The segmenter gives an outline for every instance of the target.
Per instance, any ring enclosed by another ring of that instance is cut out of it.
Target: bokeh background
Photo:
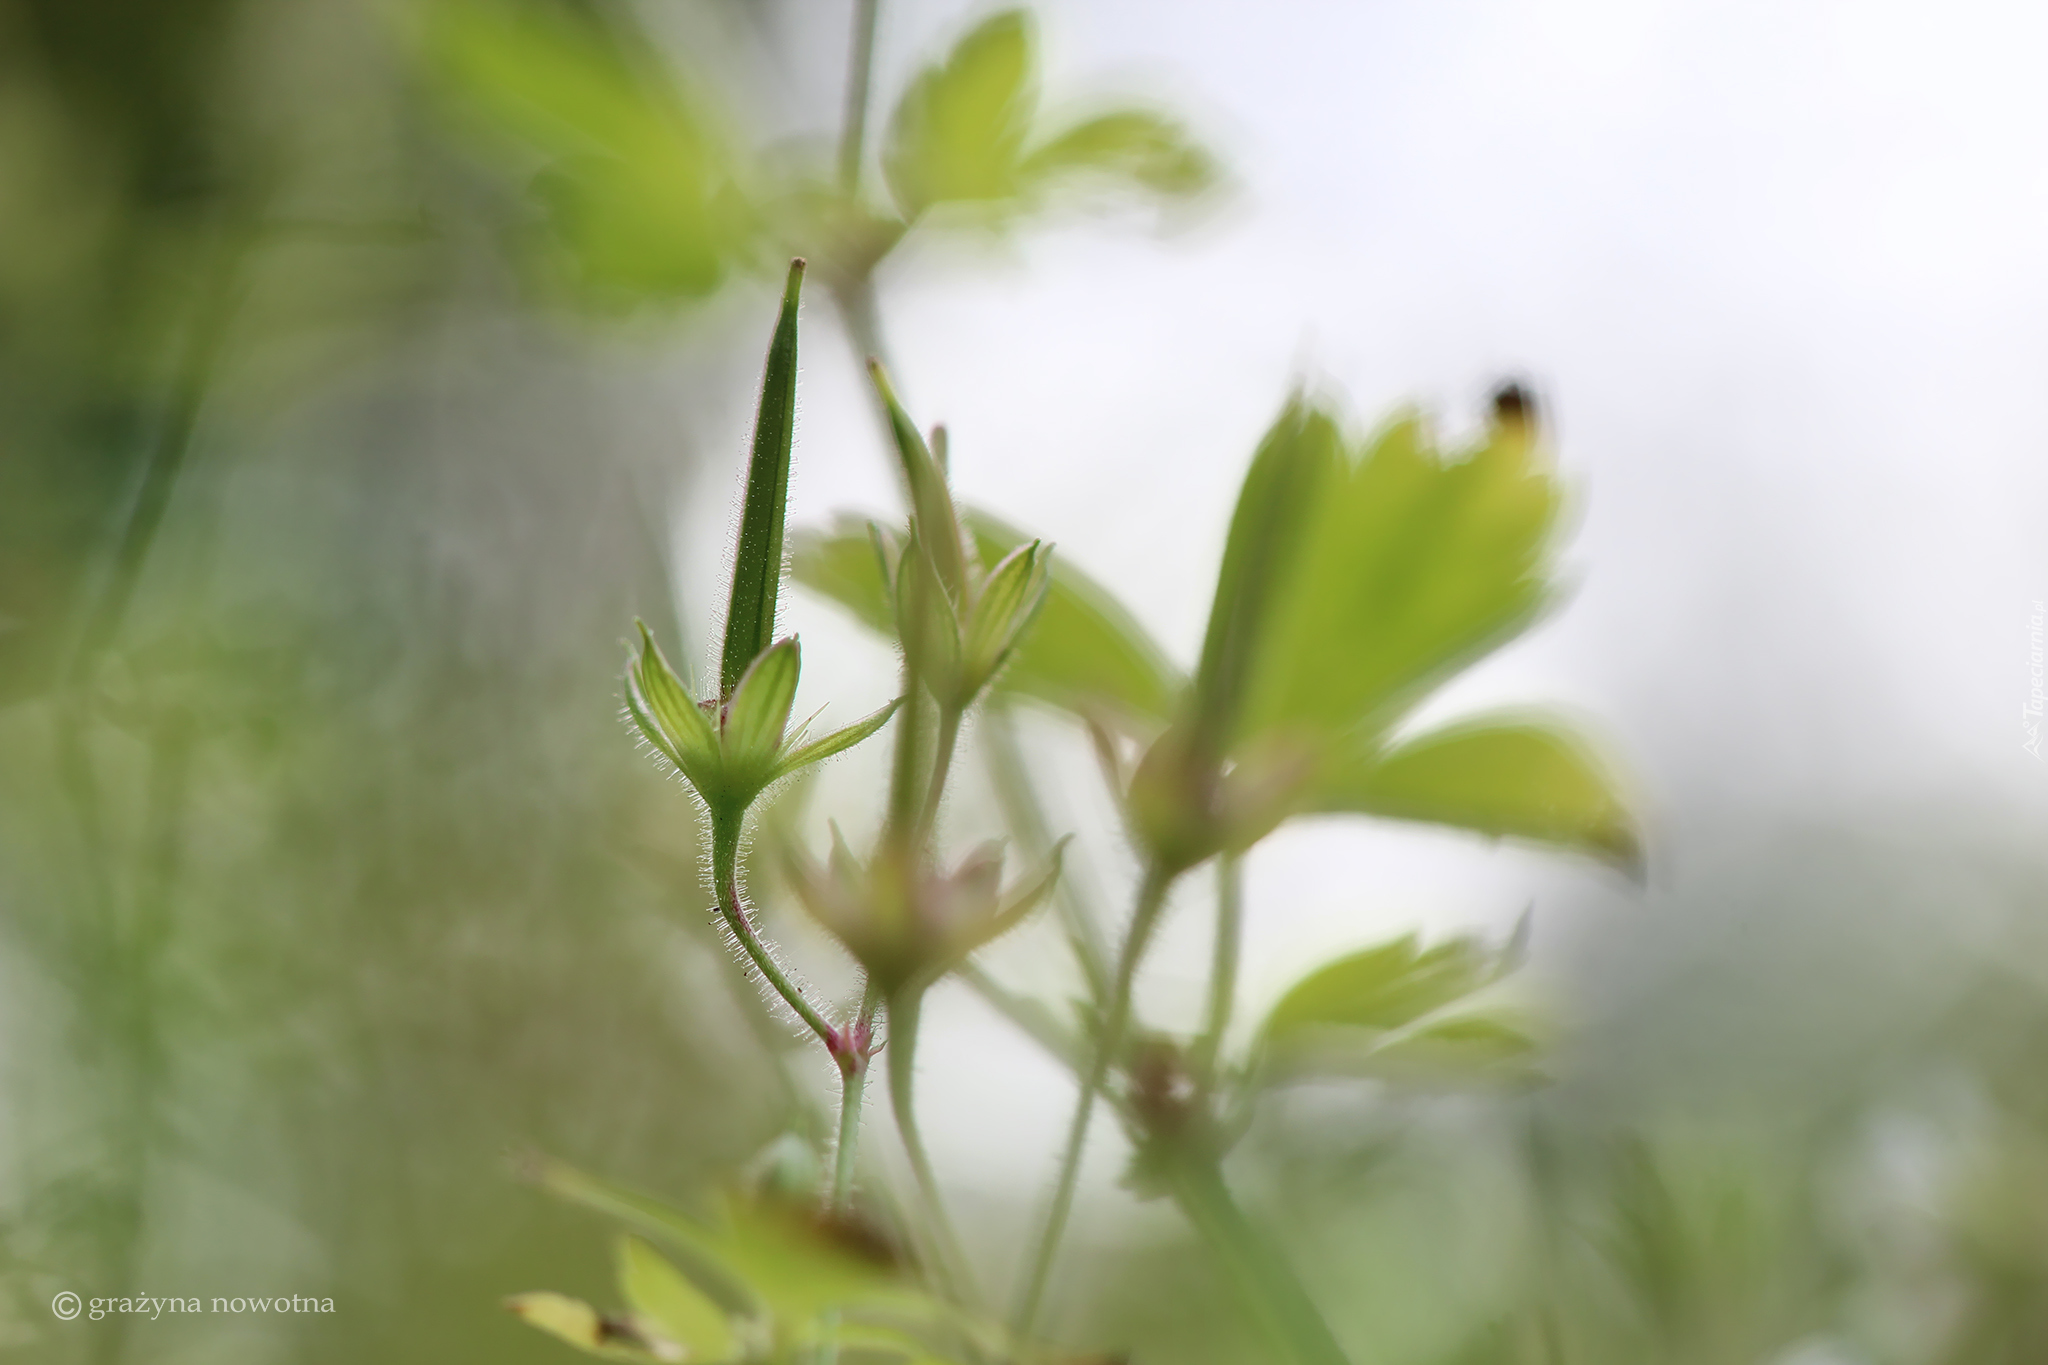
[[[2048,770],[2024,749],[2031,623],[2047,595],[2048,13],[2024,4],[1234,4],[1053,0],[1036,7],[1049,107],[1114,97],[1172,110],[1222,168],[1199,203],[1071,205],[1023,221],[920,225],[876,276],[880,329],[912,410],[948,422],[961,495],[1053,540],[1191,661],[1243,462],[1293,382],[1343,389],[1361,425],[1416,402],[1459,431],[1510,374],[1540,389],[1577,507],[1569,605],[1432,705],[1548,701],[1593,725],[1630,780],[1650,847],[1645,883],[1447,834],[1338,821],[1289,827],[1250,863],[1246,1018],[1324,956],[1402,931],[1535,924],[1527,988],[1556,1022],[1548,1086],[1505,1093],[1316,1089],[1264,1114],[1231,1166],[1360,1361],[2027,1363],[2048,1356]],[[728,963],[706,920],[690,801],[643,761],[619,717],[620,643],[636,613],[688,658],[707,651],[783,239],[764,227],[711,278],[578,280],[551,249],[547,167],[444,7],[335,0],[5,0],[0,34],[0,1358],[54,1362],[567,1360],[497,1307],[514,1290],[607,1294],[606,1231],[512,1179],[508,1153],[538,1149],[641,1187],[681,1193],[730,1176],[785,1131],[816,1138],[828,1077]],[[516,10],[598,34],[622,70],[667,73],[754,167],[828,158],[844,95],[851,3],[531,3]],[[1047,1183],[1071,1085],[968,995],[943,987],[928,1010],[920,1090],[937,1162],[991,1279],[1005,1273]],[[1054,1317],[1063,1336],[1183,1362],[1258,1358],[1173,1212],[1118,1186],[1121,1139],[1102,1124]],[[818,288],[808,303],[792,521],[892,511],[895,496],[843,312]],[[1083,881],[1115,904],[1131,870],[1082,739],[1050,715],[1018,717]],[[796,595],[808,708],[850,719],[890,694],[891,658],[825,603]],[[46,1306],[64,1288],[84,1294],[321,1294],[331,1316],[59,1323]],[[874,117],[983,10],[937,0],[882,0]],[[1169,923],[1142,997],[1157,1022],[1193,1020],[1206,948],[1198,887]],[[802,830],[869,814],[879,755],[853,754],[788,806]],[[1049,998],[1073,989],[1053,935],[1028,931],[989,954],[990,969]],[[843,989],[847,967],[769,892],[767,913],[815,982]],[[994,819],[971,773],[947,826],[963,842]],[[901,1178],[882,1118],[870,1121],[870,1182]]]

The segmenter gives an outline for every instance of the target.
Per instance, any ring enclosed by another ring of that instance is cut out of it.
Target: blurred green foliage
[[[687,424],[654,447],[621,418],[725,375],[638,377],[529,308],[537,292],[611,310],[694,302],[808,254],[859,332],[875,267],[909,231],[1010,231],[1077,203],[1199,201],[1221,172],[1174,119],[1141,107],[1047,114],[1029,17],[994,12],[930,55],[880,121],[883,198],[804,152],[768,154],[711,79],[753,9],[684,6],[679,53],[621,3],[428,5],[401,17],[347,0],[268,8],[240,0],[0,2],[0,1216],[0,1358],[30,1362],[564,1360],[564,1348],[501,1312],[504,1296],[556,1284],[549,1321],[575,1335],[617,1320],[715,1359],[761,1320],[691,1288],[690,1250],[728,1259],[762,1192],[692,1215],[601,1201],[549,1164],[541,1195],[513,1181],[504,1153],[532,1147],[688,1203],[779,1135],[825,1136],[792,1044],[707,925],[688,798],[631,753],[614,690],[622,624],[639,615],[682,657],[663,517],[696,458]],[[1400,938],[1307,975],[1258,1029],[1249,1104],[1227,1112],[1230,1187],[1360,1360],[1456,1365],[1639,1361],[2027,1365],[2048,1355],[2048,951],[2030,922],[2046,888],[2036,852],[1944,841],[1934,815],[1852,809],[1777,846],[1685,848],[1690,880],[1603,926],[1555,976],[1535,1027],[1504,968],[1515,946]],[[1248,653],[1226,611],[1197,670],[1185,675],[1101,586],[1054,556],[1038,622],[993,686],[1096,727],[1114,757],[1190,721],[1191,688],[1214,701],[1224,751],[1311,730],[1333,762],[1253,820],[1335,811],[1442,823],[1634,861],[1634,831],[1583,741],[1519,716],[1406,735],[1399,723],[1425,691],[1536,616],[1556,490],[1511,441],[1445,457],[1412,422],[1360,439],[1304,408],[1276,547],[1238,556],[1280,601]],[[1182,1200],[1194,1223],[1145,1219],[1070,1254],[1059,1335],[1186,1363],[1266,1358],[1211,1249],[1234,1233],[1201,1169],[1140,1149],[1132,1183]],[[332,1317],[55,1320],[51,1296],[302,1292],[336,1299]],[[1191,1041],[1140,1031],[1111,1104],[1135,1135],[1183,1117]],[[887,584],[867,536],[842,528],[800,544],[796,571],[887,631]],[[738,1253],[741,1280],[800,1292],[814,1242],[773,1225]],[[989,566],[1031,538],[970,512],[971,549]],[[1078,1049],[1088,1020],[1041,1008],[1039,1042]],[[2005,915],[1970,938],[1949,919],[1967,890]],[[955,1321],[911,1350],[989,1348]],[[615,1242],[591,1206],[637,1230]]]

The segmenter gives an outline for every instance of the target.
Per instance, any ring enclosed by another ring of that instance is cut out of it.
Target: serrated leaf
[[[1051,563],[1049,585],[1043,607],[1018,642],[998,687],[1088,717],[1111,716],[1120,721],[1153,728],[1167,723],[1186,682],[1135,618],[1112,595],[1061,555]],[[997,561],[1030,539],[1021,532],[987,513],[970,509],[965,518],[983,561]]]
[[[1530,439],[1502,431],[1465,458],[1448,459],[1435,450],[1421,421],[1409,416],[1381,430],[1355,459],[1343,459],[1322,486],[1299,527],[1299,549],[1281,563],[1260,624],[1255,660],[1246,667],[1243,704],[1234,729],[1240,738],[1271,732],[1360,737],[1383,731],[1437,685],[1530,624],[1547,597],[1547,554],[1560,494]]]
[[[1140,189],[1162,198],[1190,198],[1213,188],[1220,177],[1214,158],[1188,136],[1182,127],[1158,112],[1134,108],[1111,111],[1071,126],[1032,151],[1023,162],[1022,173],[1029,181],[1042,184],[1073,180],[1097,182]]]
[[[580,280],[604,301],[651,297],[696,298],[714,291],[747,250],[754,222],[734,179],[731,156],[703,106],[679,88],[651,52],[634,53],[631,39],[547,7],[449,2],[427,9],[423,50],[470,123],[492,133],[487,149],[522,177],[534,151],[551,160],[532,184],[548,215],[553,241]]]
[[[736,1339],[724,1312],[692,1284],[689,1279],[648,1242],[631,1235],[622,1235],[616,1244],[620,1292],[636,1314],[652,1322],[658,1330],[685,1349],[688,1360],[721,1360],[733,1353]]]
[[[1307,1030],[1329,1028],[1397,1029],[1497,981],[1504,964],[1503,954],[1471,938],[1457,938],[1424,950],[1417,936],[1411,935],[1338,959],[1310,974],[1289,990],[1269,1014],[1261,1034],[1275,1043]]]
[[[734,780],[739,786],[756,779],[764,786],[776,766],[800,676],[800,651],[794,636],[779,642],[753,660],[739,681],[727,706],[722,738],[728,766],[735,775]]]
[[[1454,826],[1491,836],[1527,839],[1576,849],[1632,870],[1640,863],[1640,845],[1633,823],[1604,768],[1585,743],[1552,721],[1477,719],[1401,743],[1375,756],[1333,765],[1321,777],[1313,808],[1328,812],[1349,812]]]
[[[1287,607],[1290,594],[1297,598],[1314,589],[1297,570],[1304,553],[1305,530],[1318,521],[1317,510],[1342,467],[1342,437],[1333,418],[1297,394],[1266,433],[1245,476],[1231,522],[1194,685],[1193,752],[1208,760],[1220,759],[1229,742],[1246,729],[1242,719],[1248,693],[1272,667],[1267,661],[1275,619]]]
[[[1540,1047],[1522,1021],[1496,1014],[1458,1014],[1383,1034],[1354,1030],[1312,1030],[1288,1036],[1282,1044],[1269,1048],[1259,1073],[1264,1084],[1312,1079],[1355,1078],[1427,1085],[1461,1085],[1527,1081],[1540,1078]]]
[[[897,699],[854,723],[789,753],[776,770],[776,779],[796,772],[803,768],[851,748],[878,731],[894,714],[901,702]]]
[[[805,262],[800,259],[791,263],[777,323],[766,359],[737,542],[721,664],[721,695],[729,698],[750,664],[773,643],[778,591],[784,567],[783,550],[794,425],[798,350],[798,309]]]
[[[1027,14],[1013,9],[993,14],[963,36],[942,62],[924,68],[911,82],[892,114],[882,155],[884,176],[897,203],[908,218],[941,203],[999,204],[1017,195],[1019,166],[1036,106],[1034,45]]]
[[[892,586],[893,572],[883,559],[870,532],[871,524],[841,517],[830,531],[804,530],[795,534],[791,576],[801,585],[839,605],[872,630],[893,639],[895,626]]]

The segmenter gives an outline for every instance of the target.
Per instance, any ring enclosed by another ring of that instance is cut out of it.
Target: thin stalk
[[[1083,1075],[1088,1059],[1081,1040],[1062,1024],[1042,1002],[1019,995],[993,977],[970,958],[953,969],[953,974],[965,983],[989,1005],[1074,1074],[1077,1080]]]
[[[1215,935],[1203,1031],[1195,1043],[1191,1060],[1195,1075],[1204,1093],[1213,1090],[1217,1062],[1234,1007],[1240,956],[1243,905],[1241,860],[1235,855],[1226,854],[1219,859],[1217,869],[1217,909]]]
[[[834,1029],[787,976],[759,936],[741,900],[737,874],[739,839],[737,821],[719,820],[713,822],[712,834],[714,883],[719,913],[754,966],[805,1024],[830,1048]]]
[[[1028,1339],[1036,1323],[1053,1262],[1070,1216],[1084,1147],[1096,1100],[1121,1049],[1129,1018],[1136,971],[1164,903],[1174,874],[1156,865],[1148,869],[1142,881],[1118,961],[1116,975],[1103,1020],[1102,1030],[1088,1074],[1084,1076],[1061,1159],[1054,1197],[1039,1236],[1013,1317],[1012,1328],[1019,1338]]]
[[[1169,1177],[1177,1204],[1213,1249],[1221,1267],[1249,1313],[1289,1361],[1299,1365],[1349,1365],[1348,1359],[1290,1266],[1237,1205],[1223,1179],[1219,1162],[1207,1153],[1182,1153],[1169,1163]]]
[[[842,1063],[842,1093],[836,1143],[833,1179],[827,1207],[828,1213],[843,1214],[850,1209],[857,1157],[863,1099],[869,1061],[863,1055],[850,1068]],[[871,978],[867,984],[852,1035],[856,1041],[871,1035],[873,1019],[881,1003],[881,993]]]
[[[950,1219],[916,1119],[914,1100],[915,1047],[921,1011],[922,992],[914,987],[896,994],[889,1000],[889,1038],[886,1050],[892,1111],[919,1190],[936,1254],[934,1260],[956,1297],[972,1295],[972,1282],[961,1246]]]
[[[938,714],[937,733],[931,774],[914,834],[915,841],[921,847],[929,843],[935,831],[936,822],[955,751],[962,719],[962,712],[954,706],[940,705]]]
[[[856,0],[854,24],[849,55],[849,71],[844,118],[838,153],[838,176],[841,190],[850,197],[858,192],[864,154],[874,49],[878,22],[879,0]]]
[[[994,700],[984,706],[978,729],[997,799],[1007,825],[1016,834],[1028,857],[1042,863],[1050,857],[1052,842],[1047,821],[1018,742],[1009,708]],[[1087,980],[1090,999],[1100,1007],[1111,985],[1107,946],[1103,943],[1099,920],[1069,875],[1062,875],[1053,893],[1068,943]]]

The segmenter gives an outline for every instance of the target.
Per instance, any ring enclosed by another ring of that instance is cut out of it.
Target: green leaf
[[[657,1239],[686,1255],[685,1271],[700,1288],[733,1315],[754,1318],[764,1317],[768,1307],[761,1293],[727,1254],[716,1218],[691,1215],[662,1200],[595,1178],[561,1162],[541,1159],[530,1172],[534,1182],[554,1196],[593,1211]]]
[[[656,1342],[641,1332],[635,1324],[605,1317],[583,1301],[551,1292],[535,1292],[511,1296],[504,1305],[528,1324],[590,1354],[608,1359],[630,1361],[676,1361],[683,1358],[668,1342]]]
[[[1045,603],[1016,646],[1012,658],[997,684],[1001,690],[1037,700],[1091,719],[1110,718],[1154,729],[1168,722],[1186,682],[1140,624],[1113,596],[1064,557],[1053,558]],[[971,510],[965,516],[982,560],[995,562],[1027,541],[1028,536],[987,513]]]
[[[1402,743],[1377,755],[1332,768],[1324,774],[1314,804],[1319,811],[1356,813],[1448,825],[1495,837],[1514,837],[1564,846],[1634,870],[1640,863],[1640,844],[1632,821],[1606,772],[1585,743],[1554,723],[1494,719],[1470,721]]]
[[[1034,42],[1026,12],[1013,9],[995,13],[966,34],[941,63],[924,68],[912,81],[892,114],[882,156],[885,179],[904,214],[913,218],[935,205],[946,203],[1000,204],[1018,195],[1020,162],[1036,107]]]
[[[750,664],[774,641],[777,594],[783,570],[783,549],[793,437],[798,349],[798,307],[805,262],[799,258],[790,264],[781,309],[766,360],[735,558],[721,666],[721,696],[730,697]]]
[[[1273,619],[1288,605],[1288,597],[1314,591],[1314,583],[1294,571],[1303,555],[1304,530],[1315,523],[1317,510],[1342,468],[1342,438],[1334,419],[1298,395],[1291,399],[1262,441],[1247,472],[1231,522],[1194,686],[1195,728],[1191,749],[1200,761],[1219,759],[1239,728],[1246,693],[1255,680],[1254,666],[1265,670]],[[1356,647],[1347,638],[1341,647]]]
[[[657,56],[625,35],[576,18],[558,7],[457,2],[428,6],[422,53],[469,123],[488,134],[486,147],[511,173],[526,176],[534,152],[549,160],[533,187],[547,210],[554,242],[581,281],[603,297],[698,298],[720,286],[731,264],[747,254],[755,222],[734,181],[732,159],[703,107],[678,88]]]
[[[899,698],[852,724],[811,743],[801,746],[787,755],[776,770],[776,780],[852,747],[874,734],[892,717],[900,704]]]
[[[1274,571],[1251,662],[1244,663],[1244,698],[1234,731],[1239,739],[1277,731],[1317,743],[1318,737],[1365,737],[1383,731],[1437,685],[1530,624],[1547,598],[1547,553],[1561,495],[1531,440],[1518,429],[1498,427],[1483,447],[1458,460],[1436,452],[1422,423],[1409,416],[1380,431],[1356,460],[1340,460],[1301,514],[1294,553],[1269,556]],[[1210,641],[1226,683],[1237,637],[1227,616]]]
[[[894,1251],[860,1226],[820,1219],[811,1208],[765,1199],[720,1198],[712,1216],[697,1218],[658,1200],[591,1177],[560,1162],[542,1161],[533,1173],[543,1189],[617,1220],[685,1254],[680,1267],[698,1287],[736,1316],[760,1317],[764,1308],[780,1325],[798,1331],[826,1309],[857,1308],[910,1315],[920,1320],[946,1317],[946,1309],[904,1279],[904,1269]]]
[[[1141,109],[1121,109],[1097,116],[1068,128],[1027,155],[1021,170],[1026,178],[1041,185],[1075,181],[1134,187],[1164,199],[1194,197],[1215,187],[1220,175],[1214,158],[1190,138],[1182,127],[1159,113]]]
[[[1355,1028],[1390,1030],[1402,1027],[1496,981],[1508,964],[1504,953],[1470,938],[1454,939],[1425,950],[1413,933],[1394,941],[1341,958],[1313,972],[1288,991],[1270,1013],[1261,1031],[1268,1041],[1277,1042],[1312,1029]]]
[[[1358,1030],[1310,1032],[1291,1036],[1265,1054],[1259,1074],[1261,1082],[1268,1085],[1308,1079],[1355,1078],[1427,1085],[1524,1082],[1540,1078],[1541,1048],[1524,1020],[1497,1013],[1476,1013],[1433,1019],[1390,1033],[1368,1033]]]
[[[737,787],[756,781],[764,787],[777,765],[800,675],[800,651],[794,636],[776,644],[753,660],[733,691],[723,729],[724,753]]]
[[[803,530],[795,535],[791,574],[799,584],[846,609],[863,624],[882,635],[893,638],[895,621],[890,569],[876,550],[870,524],[841,516],[830,531]]]
[[[723,1311],[692,1284],[688,1278],[646,1241],[631,1235],[622,1235],[616,1243],[620,1291],[636,1314],[649,1321],[666,1336],[686,1348],[690,1360],[722,1360],[733,1353],[736,1339]]]

